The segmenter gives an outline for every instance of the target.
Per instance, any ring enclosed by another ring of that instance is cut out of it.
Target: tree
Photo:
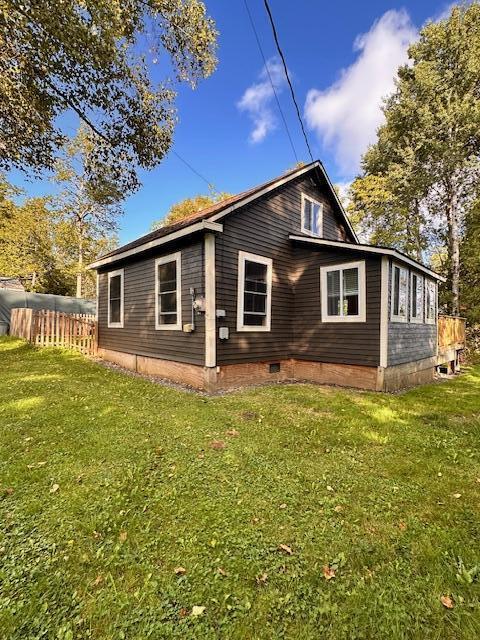
[[[379,130],[377,142],[363,158],[363,179],[370,175],[386,179],[386,183],[394,198],[393,202],[398,209],[399,223],[406,233],[411,226],[417,227],[418,247],[421,251],[435,237],[436,253],[443,244],[447,249],[450,290],[449,302],[452,313],[459,313],[460,277],[460,248],[465,227],[466,216],[477,199],[480,185],[480,5],[474,3],[453,8],[449,18],[435,23],[429,23],[421,30],[419,40],[408,49],[411,63],[399,69],[396,90],[384,105],[385,123]],[[375,206],[369,203],[367,218],[378,221],[378,228],[385,221],[374,213],[381,201],[375,199]],[[361,202],[363,186],[358,182],[354,187]],[[360,219],[366,217],[360,209]]]
[[[152,230],[177,222],[195,213],[211,206],[225,199],[231,197],[231,194],[225,193],[213,193],[210,195],[199,195],[189,198],[187,198],[172,206],[163,219],[153,222],[151,226]]]
[[[110,249],[115,242],[114,235],[117,230],[118,218],[122,213],[120,202],[123,198],[123,193],[118,189],[116,172],[110,165],[105,167],[99,180],[92,181],[87,168],[93,148],[88,128],[82,127],[74,138],[66,146],[64,156],[56,162],[56,172],[53,180],[63,188],[55,200],[60,220],[56,228],[56,238],[67,272],[75,274],[76,284],[76,297],[84,297],[85,290],[86,265],[101,253]],[[92,273],[87,278],[91,288]]]
[[[23,205],[17,205],[4,194],[11,194],[12,190],[5,186],[4,181],[0,190],[0,274],[13,277],[19,278],[27,290],[43,292],[50,291],[50,286],[55,279],[59,288],[65,289],[66,283],[59,278],[54,251],[53,242],[55,219],[55,215],[48,207],[48,200],[44,198],[35,198],[27,200]]]
[[[87,3],[76,0],[33,2],[29,0],[3,0],[0,10],[0,170],[18,169],[39,171],[53,168],[56,151],[67,142],[58,117],[66,111],[72,111],[88,127],[94,151],[87,168],[92,178],[101,174],[103,167],[118,167],[118,179],[123,181],[124,192],[133,189],[139,184],[133,165],[148,169],[159,163],[169,149],[176,120],[174,106],[175,93],[170,82],[155,83],[149,73],[145,49],[147,45],[154,64],[160,56],[170,63],[178,80],[187,82],[194,88],[200,79],[208,77],[216,67],[216,32],[214,22],[207,16],[204,4],[199,0],[92,0]]]

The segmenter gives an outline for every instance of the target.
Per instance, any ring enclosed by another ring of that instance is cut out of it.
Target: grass
[[[451,639],[480,638],[480,367],[473,367],[459,379],[393,396],[306,385],[265,387],[213,398],[188,394],[115,372],[68,352],[35,349],[18,340],[3,338],[0,342],[0,633],[1,639],[121,639],[218,638]],[[440,596],[450,596],[455,606],[450,610],[441,605]],[[323,567],[334,569],[335,578],[326,580]]]

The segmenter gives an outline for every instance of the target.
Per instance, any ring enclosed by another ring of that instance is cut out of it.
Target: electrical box
[[[185,333],[189,333],[193,332],[194,328],[194,327],[192,323],[186,323],[184,324],[183,325],[183,332]]]
[[[220,318],[221,317],[226,317],[226,310],[224,309],[217,309],[216,312],[216,317]]]
[[[219,327],[219,338],[222,340],[227,340],[229,337],[229,328],[227,327]]]

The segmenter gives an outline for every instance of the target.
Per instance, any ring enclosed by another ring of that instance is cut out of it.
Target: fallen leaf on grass
[[[460,493],[457,493],[453,494],[453,496],[455,499],[459,499],[461,496],[461,494]]]
[[[185,568],[181,566],[178,566],[174,568],[174,571],[176,575],[184,575],[186,574],[186,570]]]
[[[8,495],[12,495],[14,493],[14,489],[10,487],[6,489],[5,492]]]
[[[266,573],[264,573],[256,577],[256,581],[258,585],[264,585],[267,583],[268,579],[268,574]]]
[[[59,489],[60,488],[58,484],[53,484],[50,489],[50,492],[51,494],[56,493]]]
[[[191,616],[196,617],[202,615],[205,611],[206,607],[204,606],[193,606],[191,614]]]
[[[179,612],[179,616],[182,617],[186,617],[188,614],[188,609],[185,608],[181,608]]]
[[[226,435],[232,437],[238,437],[240,434],[238,430],[234,429],[230,429],[225,432]]]
[[[454,604],[453,601],[450,596],[441,596],[440,599],[441,602],[444,607],[448,609],[452,609],[454,608]]]
[[[334,490],[334,488],[332,486],[328,485],[326,486],[328,487],[326,487],[328,491],[333,492]]]
[[[406,526],[405,522],[400,522],[398,526],[401,531],[405,531],[407,528],[407,524]]]
[[[119,535],[119,541],[121,542],[125,542],[127,538],[127,532],[125,531],[121,531]]]
[[[278,549],[284,552],[289,555],[293,555],[293,551],[291,547],[285,544],[280,544],[278,547]]]
[[[342,512],[343,511],[343,507],[341,505],[337,505],[336,507],[335,505],[334,511],[338,513]]]
[[[220,440],[214,440],[210,442],[210,447],[215,450],[221,450],[225,449],[225,442],[224,442]]]
[[[98,586],[104,581],[104,577],[102,575],[98,575],[93,582],[93,586]]]
[[[228,574],[223,568],[219,567],[217,570],[217,572],[221,575],[225,577],[229,575]]]
[[[287,508],[287,504],[285,503],[281,503],[283,504],[279,505],[279,509],[285,509]]]
[[[334,569],[328,565],[324,565],[322,570],[324,578],[328,581],[334,578],[335,578],[336,573]]]

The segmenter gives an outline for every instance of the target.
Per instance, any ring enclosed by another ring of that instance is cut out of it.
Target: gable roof
[[[110,264],[124,258],[178,238],[203,230],[211,230],[222,231],[221,225],[212,226],[206,222],[214,223],[238,208],[293,180],[294,179],[311,171],[316,171],[320,177],[324,179],[337,207],[337,211],[354,241],[359,241],[342,205],[321,162],[317,160],[302,167],[296,168],[276,178],[243,192],[225,199],[211,206],[194,213],[179,221],[162,227],[145,235],[102,256],[97,260],[89,265],[89,268],[96,269],[106,264]]]

